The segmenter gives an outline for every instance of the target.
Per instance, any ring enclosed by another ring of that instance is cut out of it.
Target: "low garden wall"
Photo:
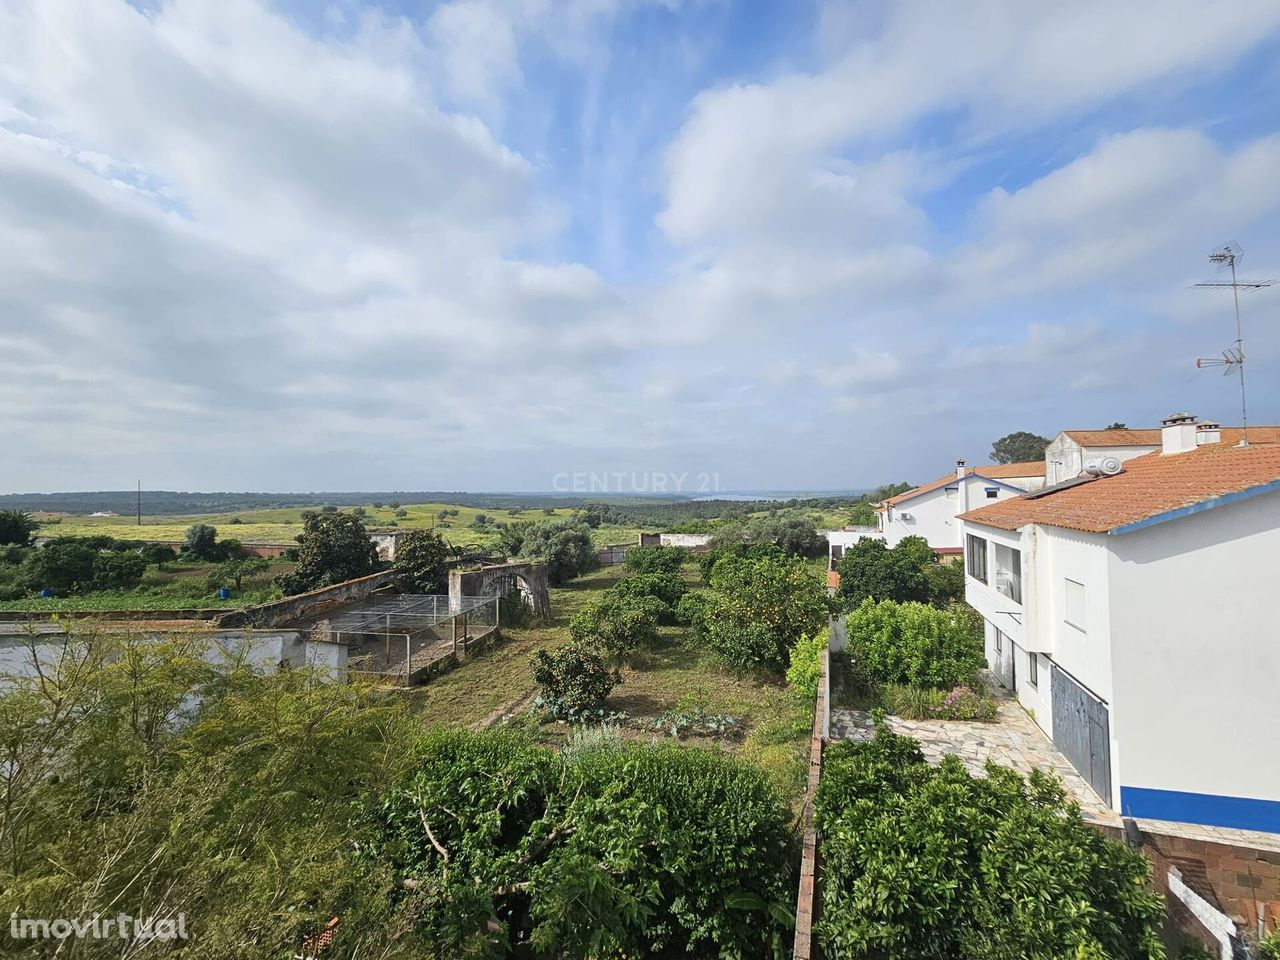
[[[818,955],[813,929],[819,904],[818,889],[818,850],[816,826],[814,822],[814,805],[821,774],[823,750],[829,731],[830,701],[830,650],[824,651],[811,735],[808,777],[803,814],[802,858],[797,902],[793,960],[810,960]]]
[[[317,615],[333,607],[367,597],[375,591],[392,584],[398,573],[394,570],[387,570],[370,575],[283,599],[240,610],[230,611],[217,617],[215,621],[219,627],[272,627]]]

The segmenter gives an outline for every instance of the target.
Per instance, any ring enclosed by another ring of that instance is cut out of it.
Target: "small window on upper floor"
[[[987,540],[968,533],[966,541],[966,571],[968,575],[984,583],[988,582],[987,561]]]
[[[1028,683],[1033,687],[1038,687],[1038,654],[1032,651],[1028,657]]]
[[[1081,631],[1086,633],[1086,592],[1083,584],[1066,578],[1065,583],[1065,611],[1064,618],[1066,622]]]
[[[986,499],[994,499],[998,498],[998,488],[993,487],[985,488]]]

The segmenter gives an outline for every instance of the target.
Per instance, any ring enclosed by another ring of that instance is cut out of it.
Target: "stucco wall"
[[[1064,434],[1059,434],[1046,449],[1045,459],[1046,465],[1046,483],[1052,484],[1076,477],[1082,472],[1084,462],[1093,457],[1114,456],[1123,461],[1146,454],[1158,449],[1158,445],[1143,445],[1092,447],[1082,447]]]
[[[1277,584],[1275,559],[1280,548],[1280,493],[1270,493],[1111,539],[1111,627],[1117,695],[1113,715],[1120,730],[1123,755],[1121,786],[1221,796],[1280,801],[1280,765],[1274,758],[1274,738],[1280,727],[1280,629],[1271,613]],[[1280,809],[1276,810],[1274,829],[1280,830]]]

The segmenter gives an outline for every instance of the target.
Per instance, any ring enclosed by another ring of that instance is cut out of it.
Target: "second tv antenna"
[[[1198,358],[1196,364],[1198,368],[1225,366],[1224,375],[1229,375],[1233,370],[1238,371],[1241,397],[1242,421],[1242,435],[1241,446],[1248,446],[1247,404],[1246,399],[1244,343],[1239,303],[1239,289],[1258,289],[1272,286],[1273,281],[1245,282],[1237,280],[1236,265],[1242,254],[1239,243],[1230,243],[1210,254],[1210,261],[1221,267],[1230,267],[1231,282],[1201,282],[1193,286],[1204,288],[1232,288],[1237,334],[1234,347],[1224,351],[1220,358]]]

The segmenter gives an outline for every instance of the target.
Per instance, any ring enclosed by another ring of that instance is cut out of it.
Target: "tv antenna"
[[[1199,358],[1196,362],[1197,368],[1224,366],[1224,376],[1229,376],[1233,371],[1238,372],[1241,397],[1242,421],[1242,439],[1239,445],[1248,447],[1248,435],[1244,343],[1239,303],[1239,290],[1258,289],[1272,286],[1274,281],[1245,282],[1237,280],[1236,263],[1244,255],[1239,243],[1233,241],[1212,252],[1209,259],[1220,268],[1229,266],[1231,278],[1230,282],[1201,282],[1193,285],[1202,288],[1232,288],[1237,334],[1234,347],[1223,352],[1220,358]]]

